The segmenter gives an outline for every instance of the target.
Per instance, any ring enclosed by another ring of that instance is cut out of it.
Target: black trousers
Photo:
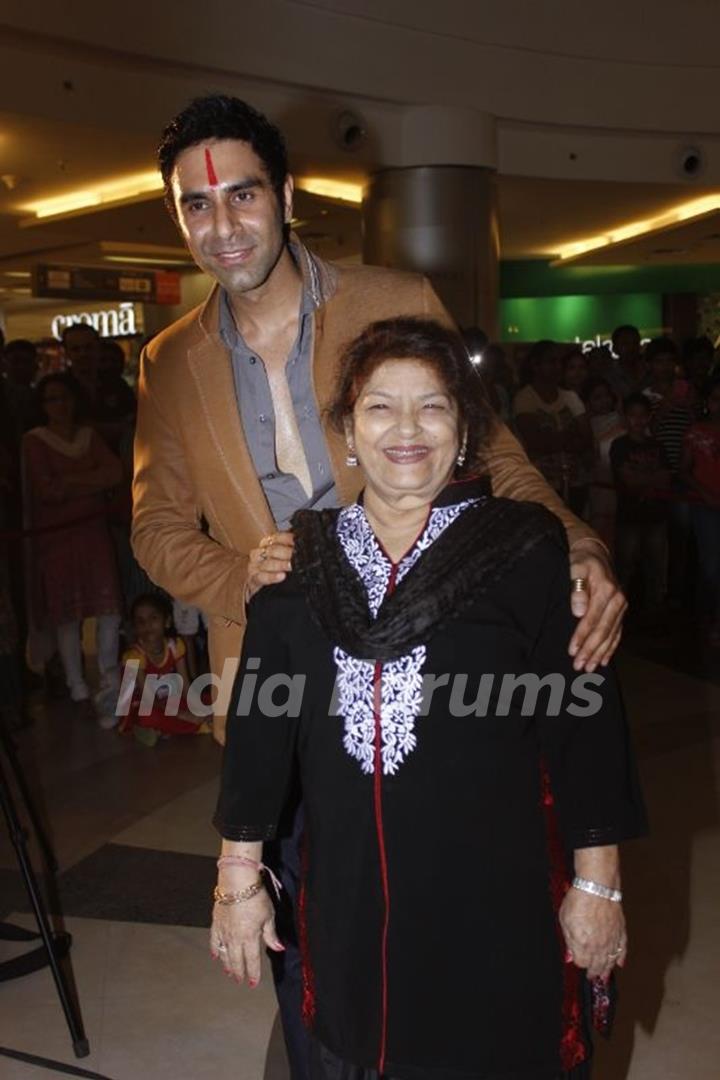
[[[380,1074],[374,1069],[361,1068],[345,1063],[325,1047],[316,1038],[311,1038],[310,1053],[310,1080],[394,1080],[389,1074]],[[546,1073],[514,1075],[505,1073],[496,1077],[486,1077],[485,1080],[590,1080],[590,1063],[586,1062],[570,1071],[552,1076]]]

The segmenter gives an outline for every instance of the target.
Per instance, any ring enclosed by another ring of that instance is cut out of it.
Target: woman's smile
[[[414,464],[426,458],[430,452],[430,447],[420,444],[413,444],[411,445],[396,445],[385,448],[383,452],[388,459],[395,464],[403,465],[408,464]]]

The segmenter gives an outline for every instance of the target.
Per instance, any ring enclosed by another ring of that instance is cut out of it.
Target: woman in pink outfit
[[[32,615],[36,626],[54,628],[69,690],[74,701],[86,701],[90,694],[83,674],[80,634],[83,619],[96,616],[98,653],[101,686],[97,701],[101,726],[113,726],[113,695],[118,683],[118,639],[121,603],[115,556],[104,514],[107,493],[122,481],[121,464],[93,429],[80,423],[81,392],[75,380],[66,373],[54,373],[41,380],[36,389],[37,406],[44,421],[23,437],[23,458],[27,519],[34,534],[31,541],[31,587]]]

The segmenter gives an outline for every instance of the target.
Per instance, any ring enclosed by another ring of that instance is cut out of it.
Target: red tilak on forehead
[[[217,186],[219,182],[214,166],[210,150],[206,147],[204,151],[208,182],[211,187]]]

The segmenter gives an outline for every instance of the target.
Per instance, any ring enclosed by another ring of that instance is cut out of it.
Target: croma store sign
[[[60,340],[64,329],[71,325],[82,324],[92,325],[102,337],[116,337],[136,334],[140,332],[135,304],[130,302],[123,302],[115,307],[92,311],[82,311],[55,315],[51,321],[51,330],[54,337]]]

